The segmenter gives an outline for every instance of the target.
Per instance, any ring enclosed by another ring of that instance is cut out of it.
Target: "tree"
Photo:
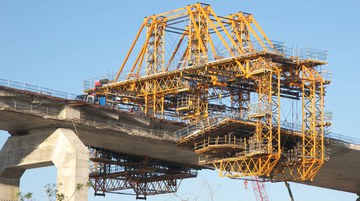
[[[67,201],[71,199],[76,193],[81,191],[87,188],[91,187],[91,183],[89,182],[85,184],[80,183],[76,184],[76,186],[74,192],[70,195],[68,196],[62,193],[59,193],[58,191],[58,187],[64,185],[61,183],[60,182],[57,186],[55,183],[51,184],[48,184],[44,186],[44,190],[46,194],[47,198],[48,201]],[[20,201],[36,201],[33,196],[33,193],[29,192],[23,195],[20,193],[18,193],[18,198],[19,196]]]

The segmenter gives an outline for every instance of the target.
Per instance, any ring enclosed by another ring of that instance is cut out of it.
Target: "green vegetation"
[[[58,191],[58,187],[62,186],[62,183],[59,183],[57,186],[54,182],[54,184],[48,184],[44,186],[44,190],[48,201],[67,201],[71,199],[75,194],[81,191],[90,187],[91,187],[91,183],[89,182],[85,184],[80,183],[76,184],[76,186],[74,192],[70,195],[68,196],[62,193],[59,193]],[[33,193],[29,192],[25,194],[20,193],[19,192],[17,196],[19,197],[20,201],[36,201],[36,199],[34,197]]]

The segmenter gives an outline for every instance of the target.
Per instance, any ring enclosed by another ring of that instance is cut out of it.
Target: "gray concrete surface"
[[[315,175],[314,183],[308,183],[311,185],[326,188],[348,192],[360,194],[360,145],[353,144],[336,140],[331,140],[331,144],[325,147],[330,150],[330,157],[329,161],[325,163],[316,176]]]
[[[58,193],[64,195],[67,201],[86,201],[88,197],[87,188],[77,191],[75,187],[79,184],[87,185],[89,177],[89,166],[88,168],[89,154],[87,148],[72,130],[61,128],[52,133],[42,132],[30,135],[18,136],[9,137],[7,141],[0,152],[0,201],[15,201],[19,200],[18,195],[20,191],[19,186],[19,182],[22,175],[26,169],[55,165],[57,169],[57,173]]]

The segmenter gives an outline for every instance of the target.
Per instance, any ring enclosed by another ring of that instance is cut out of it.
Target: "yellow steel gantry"
[[[179,144],[191,146],[201,157],[200,164],[213,165],[220,171],[221,175],[233,178],[252,176],[266,177],[275,180],[296,180],[311,181],[324,162],[324,127],[329,125],[324,118],[324,107],[325,85],[331,83],[322,76],[321,66],[326,64],[326,52],[312,49],[296,52],[285,47],[284,43],[271,41],[258,24],[252,14],[241,12],[222,17],[217,15],[209,4],[198,3],[175,10],[146,17],[137,34],[114,80],[85,92],[106,97],[111,104],[122,105],[144,115],[189,123],[191,125],[177,132],[180,136]],[[296,131],[282,128],[280,113],[282,99],[301,100],[302,114],[302,128]],[[142,44],[139,40],[140,36],[146,36]],[[125,67],[130,68],[129,74],[124,72]],[[292,141],[287,140],[289,136],[293,136]],[[119,78],[125,75],[125,79]]]

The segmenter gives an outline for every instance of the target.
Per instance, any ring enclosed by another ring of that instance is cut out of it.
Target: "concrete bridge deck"
[[[185,126],[181,124],[163,120],[153,119],[147,117],[105,108],[97,105],[84,103],[79,101],[71,101],[42,94],[13,89],[6,87],[0,87],[0,130],[8,131],[12,136],[33,135],[40,133],[52,132],[58,128],[68,128],[74,130],[78,136],[85,145],[103,148],[114,151],[133,155],[150,157],[171,162],[193,165],[197,165],[198,157],[193,151],[183,147],[179,147],[176,143],[177,139],[173,132]],[[339,139],[327,138],[328,146],[326,148],[330,150],[330,159],[321,169],[315,178],[314,182],[308,184],[315,186],[348,192],[360,194],[360,145],[356,143],[352,143],[346,140]]]
[[[97,147],[133,155],[146,156],[167,161],[193,165],[197,165],[197,157],[193,151],[180,147],[176,143],[175,131],[184,126],[180,124],[117,111],[79,101],[70,101],[45,95],[40,95],[34,93],[0,87],[0,130],[8,131],[13,136],[37,134],[38,133],[51,133],[58,128],[68,128],[76,131],[79,137],[85,145]]]

